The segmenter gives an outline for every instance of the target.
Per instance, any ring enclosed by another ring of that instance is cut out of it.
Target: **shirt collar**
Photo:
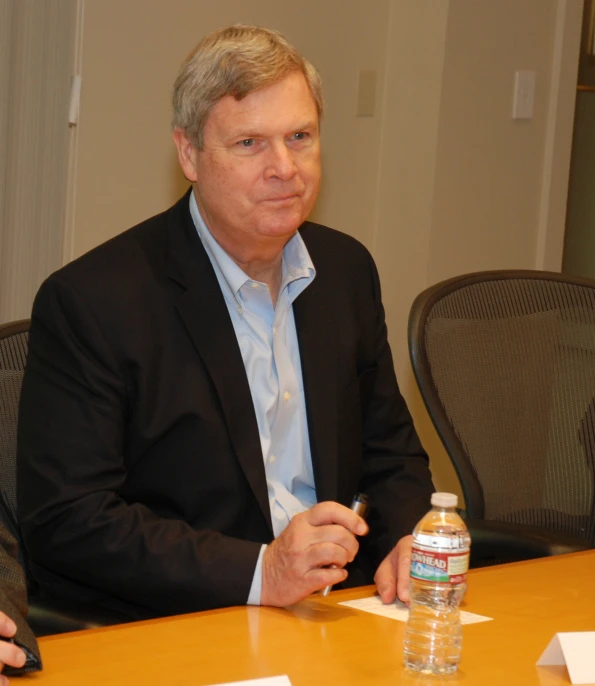
[[[219,269],[223,277],[227,283],[232,293],[236,295],[244,284],[249,278],[212,236],[201,215],[195,198],[194,191],[190,195],[190,211],[195,227],[204,247],[211,260]]]
[[[190,195],[190,213],[199,236],[210,258],[219,268],[232,293],[236,296],[244,284],[252,280],[237,264],[220,245],[213,236],[206,225],[200,213],[193,191]],[[281,289],[291,282],[301,278],[313,278],[316,273],[313,263],[301,235],[297,231],[285,246],[283,252],[283,272]]]

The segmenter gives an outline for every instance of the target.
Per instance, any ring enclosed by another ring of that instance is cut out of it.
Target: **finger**
[[[408,604],[410,600],[409,584],[410,578],[411,554],[411,545],[404,545],[398,550],[397,569],[397,597],[403,602]]]
[[[9,682],[8,678],[2,675],[0,675],[0,686],[9,686]],[[1,670],[1,666],[0,668]]]
[[[346,580],[348,573],[345,569],[335,568],[316,568],[307,573],[306,579],[311,592],[319,591],[329,586],[334,586]]]
[[[316,504],[304,514],[309,524],[313,526],[321,526],[331,524],[337,524],[342,526],[351,532],[356,535],[365,535],[368,531],[368,527],[365,521],[358,515],[348,508],[338,503],[330,501]]]
[[[0,636],[10,638],[14,636],[16,632],[16,626],[13,620],[8,617],[4,612],[0,612]]]
[[[384,560],[380,565],[375,575],[374,580],[381,599],[384,604],[392,603],[396,599],[397,585],[394,565],[392,558],[394,553],[394,549]]]
[[[309,570],[317,568],[326,567],[333,565],[337,567],[342,568],[353,559],[349,554],[346,549],[333,543],[323,542],[308,547],[305,553],[305,562]]]
[[[283,607],[293,604],[305,598],[312,593],[330,585],[334,585],[344,580],[348,574],[340,568],[330,569],[316,568],[308,569],[303,556],[299,568],[288,566],[283,563],[283,559],[276,556],[275,547],[275,541],[266,548],[263,558],[262,575],[261,604]]]
[[[26,661],[26,656],[23,650],[14,644],[4,641],[0,641],[0,662],[11,667],[20,668],[24,666]]]
[[[356,537],[349,531],[342,526],[338,525],[323,525],[325,526],[311,527],[311,533],[312,539],[310,545],[316,545],[322,543],[331,543],[340,546],[346,550],[348,557],[348,561],[352,561],[359,550],[359,543]]]

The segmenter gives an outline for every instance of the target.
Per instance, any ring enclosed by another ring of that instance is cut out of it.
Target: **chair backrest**
[[[0,510],[4,524],[20,542],[20,533],[18,525],[16,502],[16,444],[19,400],[27,355],[28,333],[30,319],[16,322],[0,325]]]
[[[419,294],[412,307],[409,320],[409,347],[413,369],[426,407],[459,476],[469,517],[540,526],[584,537],[595,543],[595,282],[553,273],[515,270],[469,274],[440,283]]]

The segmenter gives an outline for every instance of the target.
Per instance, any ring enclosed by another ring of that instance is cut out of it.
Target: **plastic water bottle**
[[[467,586],[466,578],[469,562],[470,536],[463,521],[456,511],[457,495],[448,493],[433,493],[431,500],[432,508],[414,528],[410,586],[410,610],[405,632],[404,645],[405,667],[419,672],[437,674],[448,674],[456,671],[460,660],[462,645],[462,632],[459,607]]]

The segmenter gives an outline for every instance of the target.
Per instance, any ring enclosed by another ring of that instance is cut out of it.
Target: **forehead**
[[[319,124],[316,103],[302,72],[293,72],[281,80],[269,86],[253,91],[239,101],[231,96],[226,96],[217,102],[210,113],[205,126],[205,138],[211,135],[230,135],[248,133],[271,133],[289,131],[294,127]]]

